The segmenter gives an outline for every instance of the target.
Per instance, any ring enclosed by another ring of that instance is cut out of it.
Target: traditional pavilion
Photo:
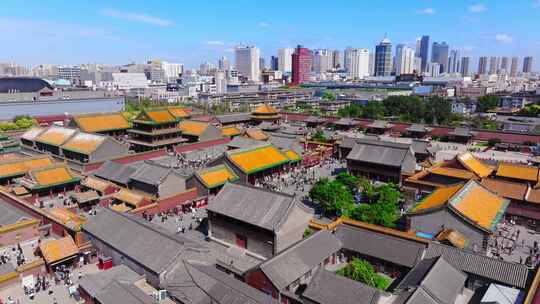
[[[133,121],[133,125],[132,129],[128,130],[130,137],[128,141],[134,148],[135,151],[140,152],[165,148],[169,148],[186,141],[181,135],[181,130],[177,127],[179,119],[171,114],[167,109],[159,109],[155,110],[143,110]]]
[[[15,178],[21,177],[27,174],[30,170],[49,166],[54,163],[52,159],[48,156],[43,155],[29,158],[20,158],[8,159],[0,162],[0,184],[5,184],[11,182]]]
[[[227,182],[234,182],[239,180],[238,175],[227,165],[224,164],[206,168],[196,172],[195,174],[186,181],[186,187],[191,188],[196,187],[199,196],[206,196],[210,194],[217,194],[221,189]]]
[[[409,137],[416,138],[423,138],[425,137],[431,132],[432,128],[425,126],[427,125],[419,124],[412,124],[406,129],[406,133]]]
[[[385,133],[391,129],[393,125],[385,121],[380,120],[376,120],[366,126],[366,133],[371,134],[375,134],[380,135]]]
[[[191,120],[184,120],[179,123],[178,128],[182,131],[182,136],[190,142],[206,141],[218,139],[222,137],[222,131],[215,126],[209,123]]]
[[[79,252],[78,248],[75,244],[71,236],[68,235],[63,238],[54,240],[45,241],[39,245],[39,249],[42,255],[46,265],[49,271],[54,271],[56,267],[62,265],[71,266],[76,260],[78,256]]]
[[[225,126],[221,128],[222,136],[226,137],[233,138],[242,134],[242,132],[238,127],[232,126]]]
[[[277,122],[281,119],[281,115],[279,114],[278,110],[271,106],[267,104],[263,104],[252,112],[251,115],[251,119],[255,122],[261,122],[266,121],[273,122]]]
[[[126,132],[130,125],[128,121],[122,114],[123,113],[103,113],[93,114],[75,115],[70,122],[70,126],[79,128],[81,131],[89,133],[97,133],[105,135],[109,135],[114,136],[126,134]]]
[[[73,174],[67,166],[63,164],[56,164],[31,170],[20,180],[20,184],[29,190],[32,194],[45,195],[57,192],[63,192],[74,189],[74,188],[80,181],[80,177]]]

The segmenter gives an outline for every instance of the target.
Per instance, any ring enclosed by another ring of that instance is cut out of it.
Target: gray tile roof
[[[398,285],[395,290],[409,290],[413,288],[421,287],[428,292],[429,296],[434,298],[438,302],[446,304],[453,304],[463,288],[468,275],[455,268],[446,261],[442,257],[436,258],[426,259],[417,264],[404,278]]]
[[[136,218],[132,216],[118,213],[108,209],[101,209],[96,216],[90,218],[82,227],[83,231],[98,239],[126,256],[156,273],[160,273],[173,263],[182,252],[184,250],[193,245],[187,240],[183,241],[180,236],[172,236],[166,233],[161,229],[152,224]]]
[[[369,256],[407,267],[412,267],[421,260],[423,254],[426,248],[425,244],[381,233],[376,232],[358,227],[354,227],[347,225],[338,225],[335,235],[341,240],[344,249],[359,253],[363,255]]]
[[[17,208],[10,205],[6,202],[1,199],[0,200],[0,226],[3,226],[13,224],[23,219],[31,219],[32,217]]]
[[[426,290],[421,287],[416,289],[412,292],[407,292],[403,294],[403,296],[398,297],[398,299],[392,304],[444,304],[431,297],[430,295]]]
[[[469,128],[461,127],[456,127],[453,131],[449,133],[450,135],[461,136],[467,137],[472,136],[471,130]]]
[[[100,304],[157,304],[158,302],[151,296],[145,293],[139,288],[134,285],[133,284],[115,280],[114,280],[106,287],[95,297]]]
[[[428,148],[429,142],[424,140],[413,140],[411,146],[412,149],[414,153],[428,154],[429,152],[427,148]]]
[[[501,283],[520,288],[525,288],[529,274],[529,270],[525,265],[503,261],[453,247],[440,244],[434,242],[429,244],[424,257],[427,259],[440,256],[443,256],[446,261],[456,268],[466,273],[475,275]]]
[[[121,264],[105,271],[101,271],[97,273],[88,274],[82,277],[79,283],[80,287],[84,289],[90,296],[94,297],[98,294],[105,288],[113,281],[116,280],[133,283],[141,279],[143,277],[137,273],[126,266]]]
[[[101,178],[120,184],[126,185],[128,182],[132,174],[136,172],[137,168],[135,166],[116,163],[112,161],[106,161],[100,168],[93,172],[94,175]]]
[[[300,154],[303,154],[304,149],[303,148],[296,137],[296,136],[292,135],[280,134],[275,134],[275,133],[269,135],[269,142],[273,144],[275,146],[282,151],[292,150]]]
[[[294,197],[286,194],[271,191],[255,187],[231,183],[227,183],[223,188],[210,203],[206,210],[223,215],[272,231],[277,231],[289,212],[290,209],[296,205]]]
[[[292,283],[321,263],[332,254],[340,250],[341,246],[341,241],[329,231],[324,230],[315,233],[309,237],[301,241],[290,247],[276,256],[262,263],[260,266],[261,271],[265,274],[278,290],[283,290]]]
[[[241,149],[248,148],[256,146],[268,144],[266,142],[240,136],[238,136],[234,138],[227,144],[228,147]]]
[[[376,304],[380,296],[380,292],[378,290],[360,282],[355,281],[320,268],[314,276],[306,289],[302,295],[302,297],[307,299],[314,303],[321,304]]]
[[[406,159],[407,153],[412,152],[410,145],[406,144],[389,142],[378,140],[358,139],[352,150],[347,156],[347,160],[353,160],[396,167],[409,167],[412,165],[405,163]]]
[[[157,185],[161,183],[172,171],[170,168],[156,163],[146,161],[130,176],[130,180],[138,181],[146,184],[153,185]]]
[[[425,126],[427,125],[419,124],[413,124],[406,129],[410,132],[427,132],[431,129]]]
[[[350,118],[341,118],[336,121],[335,121],[331,123],[335,125],[346,126],[355,126],[360,124],[355,120]]]
[[[238,113],[222,115],[217,115],[216,118],[219,122],[223,124],[232,123],[239,123],[249,121],[251,120],[251,116],[250,113],[246,112],[247,113]]]
[[[350,136],[344,136],[340,145],[340,147],[345,148],[347,148],[352,149],[356,143],[356,142],[358,139],[359,138],[348,137]]]
[[[375,120],[370,124],[366,127],[373,128],[380,128],[384,129],[389,128],[391,127],[391,123],[390,125],[387,121],[378,120]]]

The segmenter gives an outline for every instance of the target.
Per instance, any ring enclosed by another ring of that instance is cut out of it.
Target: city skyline
[[[344,50],[348,46],[356,48],[368,48],[372,53],[386,32],[393,43],[414,47],[416,39],[422,35],[429,35],[432,41],[446,41],[452,49],[460,50],[461,55],[476,58],[480,56],[540,57],[540,40],[529,30],[540,11],[540,4],[525,0],[510,4],[457,1],[442,3],[422,1],[409,1],[405,3],[358,3],[347,1],[333,3],[333,10],[321,9],[324,4],[317,1],[305,6],[299,3],[286,4],[287,9],[269,18],[266,10],[254,3],[239,1],[228,4],[207,2],[172,4],[163,2],[150,6],[140,3],[95,1],[91,3],[72,3],[69,7],[60,3],[49,3],[47,7],[7,0],[1,4],[0,22],[5,30],[4,36],[6,47],[0,50],[0,62],[15,62],[29,66],[39,64],[77,64],[91,62],[110,64],[123,64],[129,62],[143,62],[154,58],[183,63],[190,69],[207,60],[216,61],[222,56],[233,57],[234,46],[241,44],[254,45],[261,49],[261,56],[268,59],[280,48],[291,47],[301,44],[311,49],[323,48]],[[534,68],[538,69],[539,63],[535,61]],[[325,20],[325,26],[321,26],[320,20]],[[466,35],[455,35],[464,31]],[[272,4],[279,8],[279,3]]]

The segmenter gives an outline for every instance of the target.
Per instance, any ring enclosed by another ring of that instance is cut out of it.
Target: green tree
[[[334,101],[336,100],[336,96],[333,92],[326,90],[325,90],[322,96],[322,99],[330,101]]]
[[[482,96],[478,98],[476,111],[479,112],[487,112],[487,111],[497,107],[500,105],[500,98],[496,96],[488,95],[484,96]]]
[[[346,186],[337,181],[331,181],[327,178],[322,178],[313,186],[309,193],[311,199],[316,203],[320,205],[323,210],[325,215],[332,216],[337,216],[342,215],[348,217],[353,206],[354,202],[352,194]]]
[[[390,281],[386,278],[378,274],[370,263],[365,260],[357,258],[353,258],[346,266],[340,269],[336,273],[339,275],[344,276],[353,280],[358,281],[375,288],[382,290],[386,290],[390,284]]]
[[[322,142],[324,142],[323,143],[327,141],[327,139],[322,131],[319,130],[313,135],[311,139],[315,141]]]
[[[382,103],[383,102],[375,101],[369,101],[365,107],[363,109],[362,118],[374,119],[378,119],[383,117],[385,113],[385,109]]]
[[[352,219],[361,221],[377,225],[381,225],[387,227],[395,227],[400,217],[399,202],[401,194],[395,185],[390,184],[384,184],[376,189],[377,202],[371,204],[367,203],[360,205],[351,210],[350,215]]]
[[[427,99],[426,108],[427,109],[425,114],[424,121],[427,123],[432,123],[436,121],[439,124],[444,125],[449,123],[452,114],[451,109],[451,102],[448,100],[441,97],[434,96]]]
[[[343,117],[348,117],[357,118],[362,117],[363,113],[363,107],[359,105],[355,104],[352,104],[348,106],[338,110],[338,116]]]
[[[359,178],[347,172],[340,172],[336,177],[336,181],[346,186],[349,190],[350,191],[354,191],[356,190],[358,186],[360,181]]]

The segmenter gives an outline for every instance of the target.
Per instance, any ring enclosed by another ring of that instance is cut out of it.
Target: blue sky
[[[253,1],[243,0],[214,1],[204,0],[191,1],[177,0],[161,1],[117,0],[113,1],[13,0],[0,0],[0,62],[12,61],[27,65],[42,63],[60,64],[95,63],[121,64],[133,61],[140,62],[156,58],[173,62],[185,63],[188,67],[195,67],[207,60],[215,63],[222,54],[233,59],[232,47],[240,43],[260,46],[264,58],[269,58],[280,47],[292,47],[300,43],[310,48],[323,48],[342,49],[347,46],[371,48],[387,34],[394,44],[403,43],[414,45],[415,38],[423,34],[429,34],[433,40],[448,42],[452,48],[462,49],[462,53],[475,57],[480,55],[535,56],[536,66],[540,66],[540,0],[491,0],[487,1],[455,0],[339,0]]]

